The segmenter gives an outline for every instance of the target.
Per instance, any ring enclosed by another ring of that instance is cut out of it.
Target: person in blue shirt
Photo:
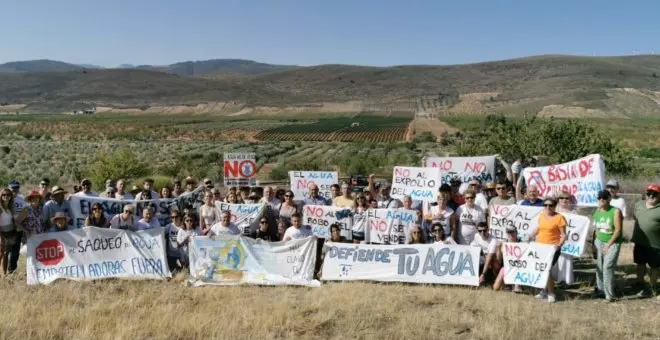
[[[331,204],[331,201],[319,195],[319,189],[317,185],[312,183],[309,187],[309,196],[304,199],[303,201],[303,205],[322,205],[327,206]]]
[[[543,201],[539,196],[539,191],[536,185],[531,185],[527,187],[527,188],[524,200],[520,202],[521,207],[522,206],[532,206],[543,207]]]

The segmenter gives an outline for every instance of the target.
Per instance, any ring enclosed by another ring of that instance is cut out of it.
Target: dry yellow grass
[[[317,289],[294,287],[213,287],[185,288],[183,274],[169,282],[131,281],[103,281],[84,283],[60,281],[50,286],[27,287],[23,271],[18,277],[0,279],[0,290],[5,294],[0,304],[0,339],[277,339],[281,338],[310,339],[534,339],[660,339],[660,300],[629,300],[611,304],[584,298],[570,297],[553,305],[535,300],[533,296],[462,287],[364,283],[328,283]],[[622,257],[622,265],[630,264],[630,255]]]

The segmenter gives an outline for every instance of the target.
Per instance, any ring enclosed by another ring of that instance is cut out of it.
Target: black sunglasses
[[[193,220],[189,219],[186,219],[185,222],[191,222],[192,224]]]
[[[260,224],[266,224],[269,222],[267,221],[260,221]]]
[[[646,196],[652,197],[656,197],[656,196],[660,195],[660,193],[655,192],[651,191],[647,191],[649,192],[646,192]]]
[[[555,205],[553,204],[544,204],[544,207],[555,207]]]

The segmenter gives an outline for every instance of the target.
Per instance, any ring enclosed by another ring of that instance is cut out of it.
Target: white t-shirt
[[[401,208],[403,205],[401,201],[390,197],[389,199],[382,199],[377,202],[378,208]]]
[[[114,197],[115,199],[132,200],[133,200],[133,196],[129,193],[124,193],[123,195],[116,193],[115,192]]]
[[[610,202],[610,205],[619,209],[620,209],[622,214],[623,218],[626,218],[627,216],[627,211],[625,202],[624,198],[620,197],[616,198],[612,198]]]
[[[144,230],[156,228],[160,228],[161,226],[158,220],[158,219],[152,217],[151,221],[147,222],[144,218],[139,220],[136,224],[136,229],[139,230]]]
[[[152,190],[151,193],[151,198],[152,200],[157,199],[159,198],[159,194],[156,192]],[[135,196],[135,200],[143,200],[142,197],[142,192],[140,192]]]
[[[459,207],[456,212],[459,232],[457,233],[458,239],[458,243],[464,245],[469,245],[473,240],[477,231],[476,227],[478,222],[485,222],[485,218],[484,211],[480,207],[476,205],[472,208],[470,208],[465,204]]]
[[[481,248],[480,259],[480,264],[484,264],[488,254],[495,254],[497,250],[497,240],[489,234],[485,240],[479,232],[474,236],[474,240],[469,245]]]
[[[438,241],[434,242],[434,244],[438,244],[453,245],[457,245],[453,238],[449,237],[442,241]]]
[[[88,193],[86,193],[82,191],[75,193],[74,196],[93,197],[99,197],[98,193],[91,191]]]
[[[295,239],[302,239],[313,235],[311,229],[304,227],[296,228],[292,226],[285,231],[283,239],[285,241]]]
[[[484,211],[488,211],[488,201],[486,197],[483,193],[477,193],[475,197],[475,201],[474,204],[480,207]]]
[[[113,229],[117,229],[134,231],[136,229],[135,224],[135,218],[132,214],[128,219],[124,220],[121,216],[121,214],[117,214],[111,219],[110,224],[110,228]]]
[[[445,207],[444,211],[441,219],[436,218],[440,213],[440,207],[437,205],[431,206],[429,210],[429,214],[431,217],[432,224],[438,222],[442,225],[444,234],[447,238],[451,233],[450,217],[455,213],[451,208]]]
[[[209,232],[208,231],[208,236],[223,235],[237,235],[241,234],[241,233],[240,229],[236,226],[237,225],[231,224],[227,227],[223,226],[221,221],[212,226]]]
[[[179,248],[181,256],[188,256],[188,250],[190,242],[195,236],[199,236],[204,235],[199,228],[195,228],[190,230],[187,230],[180,228],[177,234],[177,243],[180,244]]]

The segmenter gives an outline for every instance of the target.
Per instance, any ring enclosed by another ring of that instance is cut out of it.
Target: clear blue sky
[[[333,63],[372,65],[429,64],[456,64],[542,54],[625,55],[637,50],[644,54],[660,53],[660,0],[618,1],[596,0],[525,0],[453,0],[403,0],[399,1],[345,0],[192,0],[186,1],[158,0],[5,0],[0,3],[0,62],[46,58],[69,62],[116,66],[123,63],[138,64],[166,64],[180,61],[219,58],[240,58],[272,63],[306,65]]]

